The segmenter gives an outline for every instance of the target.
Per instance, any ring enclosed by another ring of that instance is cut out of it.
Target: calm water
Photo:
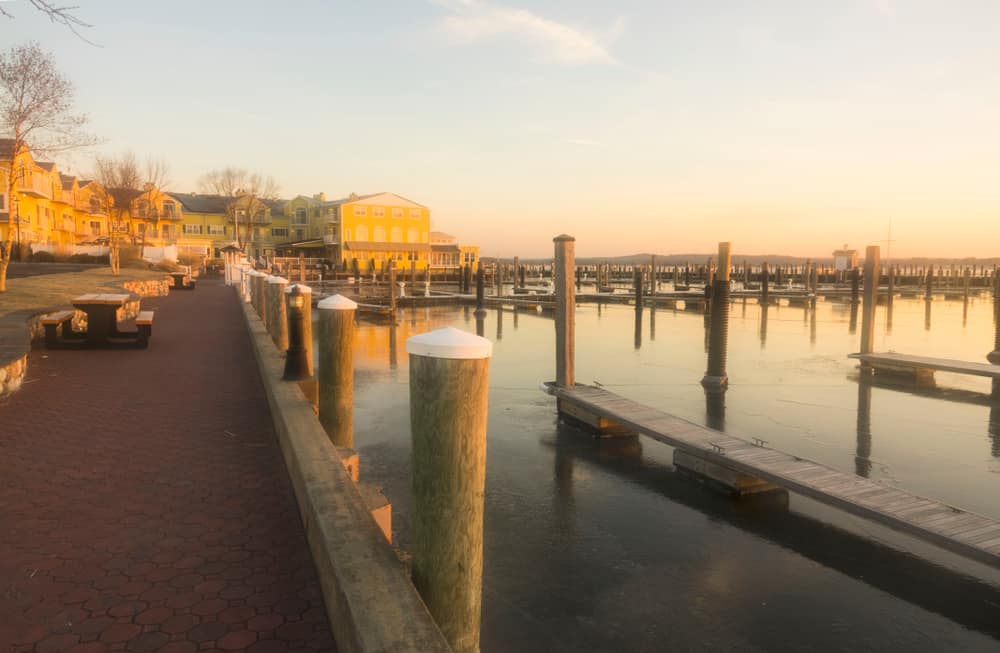
[[[1000,573],[798,496],[733,502],[674,471],[671,448],[646,439],[595,439],[557,422],[554,401],[538,389],[539,382],[554,379],[554,321],[535,312],[490,311],[480,328],[493,341],[486,499],[483,651],[834,650],[1000,650]],[[728,370],[731,384],[723,413],[708,408],[699,381],[705,369],[705,317],[699,312],[645,309],[638,324],[632,307],[583,305],[577,315],[577,381],[599,383],[629,398],[740,436],[764,438],[773,447],[1000,519],[1000,410],[981,401],[989,380],[938,374],[939,391],[921,392],[858,382],[855,364],[845,356],[859,347],[848,303],[819,302],[815,311],[787,306],[732,305]],[[361,322],[357,339],[355,439],[363,479],[383,485],[392,503],[395,544],[408,548],[410,510],[407,336],[449,325],[475,332],[478,325],[467,308],[404,309],[397,328]],[[936,299],[927,314],[924,300],[896,300],[889,328],[885,306],[878,309],[876,348],[981,361],[993,345],[992,302],[986,297],[963,302]]]

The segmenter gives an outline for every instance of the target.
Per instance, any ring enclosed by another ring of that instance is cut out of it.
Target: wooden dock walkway
[[[890,371],[908,371],[915,372],[919,370],[940,371],[1000,379],[1000,365],[922,356],[888,352],[889,353],[854,353],[847,356],[876,369],[884,369]]]
[[[545,391],[561,400],[631,430],[723,467],[755,477],[934,544],[955,553],[1000,568],[1000,522],[889,486],[707,428],[592,386],[577,385],[563,389],[548,383]]]

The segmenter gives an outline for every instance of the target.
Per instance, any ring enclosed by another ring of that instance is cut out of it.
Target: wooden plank
[[[873,353],[869,354],[849,354],[850,358],[857,359],[873,367],[885,366],[915,369],[929,369],[955,373],[1000,378],[1000,365],[950,359],[945,359],[895,353]]]
[[[884,524],[955,552],[1000,567],[1000,523],[988,518],[955,509],[940,502],[910,494],[903,489],[869,480],[807,460],[715,431],[622,397],[601,388],[586,386],[555,389],[551,394],[670,446],[691,452],[724,465],[728,462],[734,470],[792,490],[819,501]],[[927,363],[917,360],[913,365],[920,366]],[[927,366],[948,371],[941,367]]]

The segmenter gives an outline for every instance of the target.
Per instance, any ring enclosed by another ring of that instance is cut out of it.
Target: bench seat
[[[64,310],[44,316],[41,321],[45,332],[45,342],[47,348],[54,348],[58,346],[61,338],[66,338],[71,337],[71,322],[75,314],[74,310]]]
[[[140,347],[144,348],[148,346],[148,341],[151,336],[152,327],[154,316],[154,311],[150,310],[146,310],[139,313],[135,321],[137,328],[138,335],[137,339]]]

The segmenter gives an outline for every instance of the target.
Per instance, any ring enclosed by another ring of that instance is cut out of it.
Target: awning
[[[345,243],[346,249],[353,251],[364,252],[427,252],[431,251],[431,245],[420,243],[402,243],[380,242],[349,241]]]
[[[282,246],[289,246],[293,248],[321,248],[325,246],[323,239],[314,239],[310,240],[291,243]]]
[[[431,245],[432,251],[437,252],[443,252],[454,253],[458,254],[462,252],[461,251],[458,245],[447,245]]]

